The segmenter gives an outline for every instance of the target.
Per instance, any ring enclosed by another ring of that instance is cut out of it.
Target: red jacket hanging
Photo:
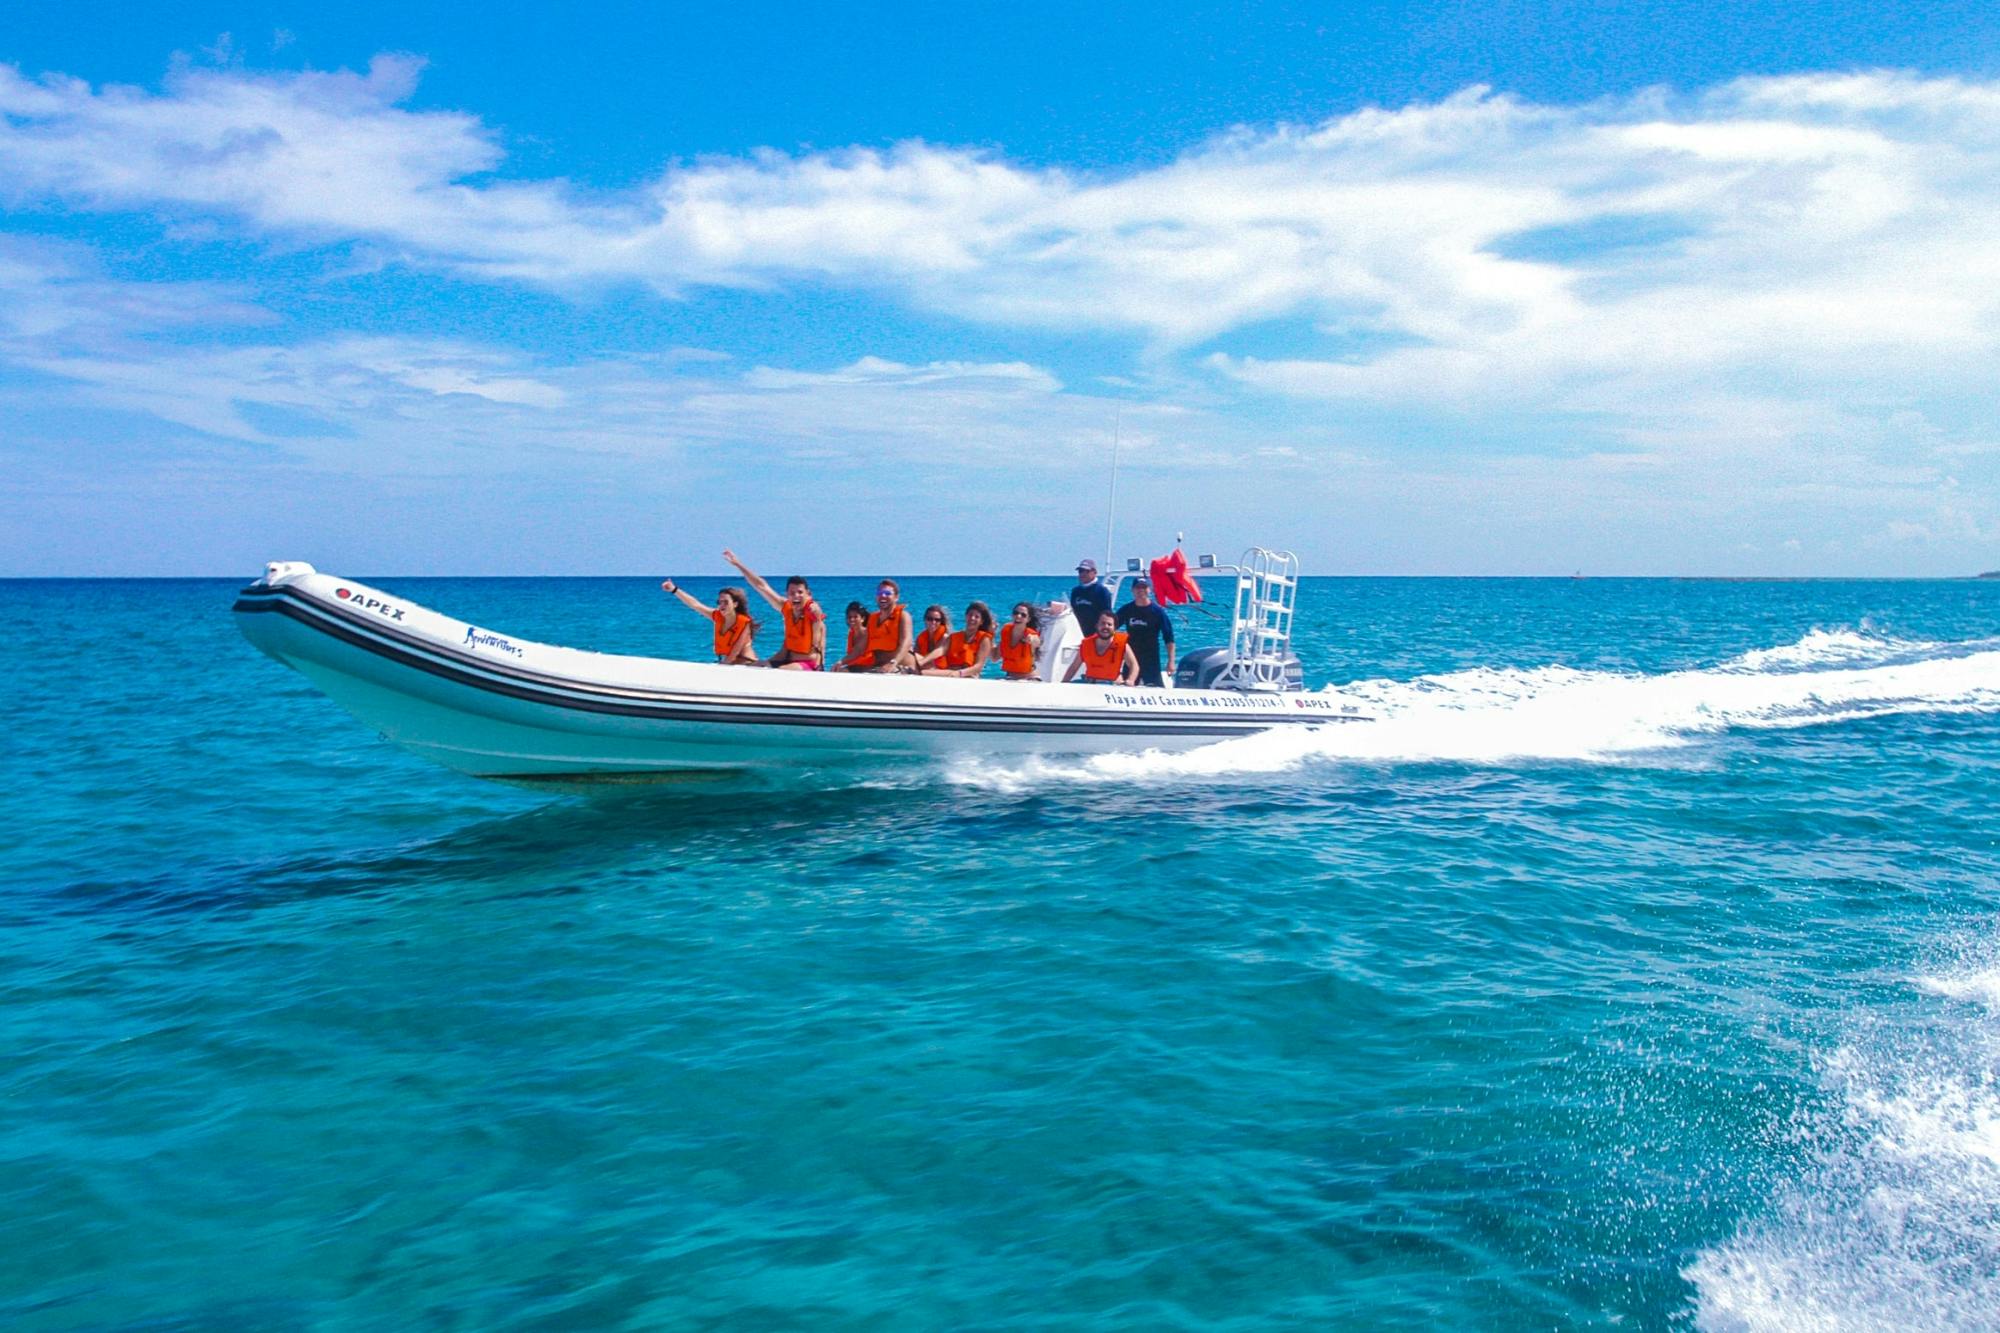
[[[1189,573],[1185,557],[1178,547],[1168,556],[1154,559],[1150,562],[1149,573],[1155,599],[1164,606],[1204,601],[1200,587],[1194,576]]]

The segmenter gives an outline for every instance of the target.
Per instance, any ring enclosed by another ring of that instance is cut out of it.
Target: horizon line
[[[1451,579],[1510,579],[1576,582],[1643,581],[1724,582],[1934,582],[2000,581],[2000,570],[1966,574],[1687,574],[1379,573],[1303,574],[1301,580],[1370,579],[1442,580]],[[99,582],[240,581],[246,576],[237,574],[0,574],[0,583],[61,582]],[[656,578],[652,573],[557,574],[541,573],[487,573],[479,574],[403,572],[350,577],[359,582],[381,579],[533,579],[628,580]],[[1007,573],[900,573],[885,575],[878,572],[818,573],[807,578],[832,580],[889,578],[910,579],[1032,579],[1052,576],[1031,571]],[[690,574],[688,578],[726,582],[742,577],[735,574]],[[1210,577],[1225,575],[1228,571],[1209,570]],[[1188,572],[1199,577],[1205,572],[1198,567]],[[1136,571],[1114,571],[1122,577]],[[325,574],[332,572],[315,567],[315,572]]]

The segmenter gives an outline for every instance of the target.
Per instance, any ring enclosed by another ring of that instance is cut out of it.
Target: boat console
[[[1290,648],[1299,578],[1299,560],[1292,552],[1252,547],[1235,563],[1218,562],[1213,555],[1201,555],[1193,572],[1199,576],[1232,575],[1236,580],[1228,643],[1187,651],[1177,661],[1173,684],[1178,689],[1227,690],[1255,693],[1284,693],[1304,690],[1302,665]],[[1144,567],[1135,557],[1112,584],[1115,597],[1121,590],[1122,584]]]

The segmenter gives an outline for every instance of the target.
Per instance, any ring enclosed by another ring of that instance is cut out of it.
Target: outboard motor
[[[1178,660],[1174,677],[1175,687],[1181,689],[1235,688],[1231,683],[1223,679],[1234,658],[1228,646],[1213,646],[1192,651]],[[1281,689],[1288,691],[1304,689],[1302,666],[1297,656],[1287,655],[1283,661]]]

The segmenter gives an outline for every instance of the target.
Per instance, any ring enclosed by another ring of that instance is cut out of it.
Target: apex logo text
[[[336,589],[336,596],[343,600],[350,601],[359,608],[373,611],[391,620],[402,621],[405,615],[402,608],[395,607],[375,597],[358,594],[347,588],[341,587]]]

